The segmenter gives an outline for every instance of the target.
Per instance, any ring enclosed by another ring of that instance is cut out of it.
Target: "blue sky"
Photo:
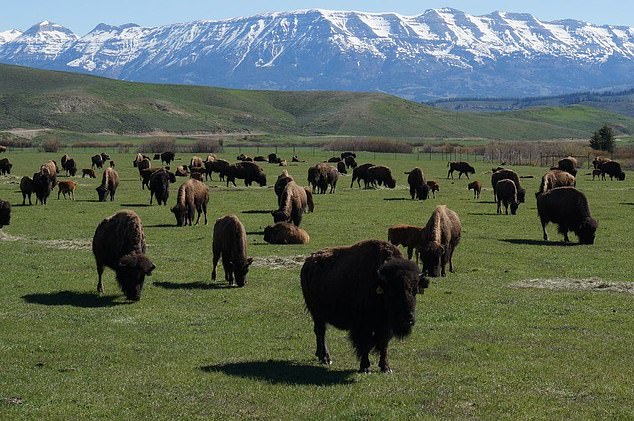
[[[145,26],[155,26],[204,19],[221,19],[239,16],[247,16],[263,12],[284,11],[311,8],[319,8],[337,10],[354,10],[374,12],[395,12],[406,15],[415,15],[431,8],[452,7],[471,14],[482,15],[497,10],[513,12],[528,12],[543,20],[570,18],[601,24],[634,26],[634,2],[630,0],[610,0],[596,1],[592,0],[508,1],[489,0],[427,1],[400,0],[382,1],[329,1],[307,0],[281,1],[230,0],[218,1],[188,0],[173,1],[149,0],[113,0],[94,2],[83,0],[19,0],[3,2],[0,18],[0,31],[12,28],[23,30],[40,21],[47,19],[63,25],[80,35],[87,33],[99,23],[118,24],[132,22]]]

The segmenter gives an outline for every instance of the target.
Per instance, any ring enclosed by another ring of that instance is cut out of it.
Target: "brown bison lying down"
[[[123,210],[103,220],[98,226],[93,237],[92,248],[96,261],[98,276],[98,284],[97,289],[99,293],[103,293],[102,275],[105,265],[115,271],[117,281],[121,289],[129,300],[139,301],[143,287],[145,276],[150,276],[156,267],[145,255],[146,247],[143,227],[140,219],[134,211]]]
[[[369,354],[374,348],[380,353],[379,366],[382,372],[390,372],[387,349],[392,336],[402,338],[408,336],[415,322],[416,293],[428,286],[427,279],[421,278],[416,264],[404,259],[396,247],[386,242],[377,240],[366,240],[350,246],[327,248],[316,252],[307,257],[301,271],[301,286],[306,306],[312,317],[316,339],[316,355],[321,363],[330,364],[331,360],[325,340],[326,324],[330,324],[340,329],[347,330],[360,362],[360,372],[369,372],[370,365]]]
[[[559,232],[564,235],[564,241],[569,242],[568,232],[572,231],[578,236],[580,244],[594,244],[595,233],[599,223],[591,217],[587,199],[583,193],[573,187],[560,187],[553,189],[538,196],[537,201],[538,212],[543,230],[543,237],[546,242],[548,239],[548,235],[546,231],[546,225],[550,222],[557,223]]]
[[[267,226],[264,230],[264,241],[270,244],[308,244],[310,239],[308,233],[304,230],[294,225],[287,222],[278,222],[273,225]]]
[[[452,259],[454,251],[458,244],[461,236],[461,223],[457,214],[444,205],[440,205],[435,208],[425,228],[425,233],[424,244],[420,251],[421,257],[423,264],[423,275],[428,275],[432,277],[446,276],[446,265],[449,261],[450,272],[454,272],[454,268]]]
[[[238,287],[243,287],[246,282],[246,277],[249,267],[252,263],[253,259],[247,257],[246,250],[246,233],[243,225],[235,215],[227,215],[216,220],[214,227],[212,247],[213,259],[213,267],[211,277],[212,281],[215,281],[217,264],[221,256],[226,279],[230,286],[234,286],[234,277]]]
[[[9,202],[1,200],[0,201],[0,228],[1,228],[5,225],[10,225],[11,210],[11,206]]]

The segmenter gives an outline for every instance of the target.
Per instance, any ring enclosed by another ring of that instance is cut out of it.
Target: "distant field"
[[[149,206],[149,192],[141,190],[132,154],[112,153],[123,181],[114,202],[96,203],[96,180],[78,179],[77,201],[57,200],[55,191],[47,206],[20,206],[19,176],[32,174],[45,159],[60,159],[61,153],[9,152],[14,174],[0,178],[0,197],[14,204],[12,223],[0,230],[2,279],[0,293],[0,420],[54,419],[412,419],[630,419],[634,417],[631,361],[634,357],[634,322],[631,251],[634,247],[629,223],[634,213],[634,173],[628,172],[626,182],[593,181],[582,168],[576,186],[586,193],[599,227],[595,245],[564,244],[554,225],[549,227],[551,242],[543,242],[533,193],[545,168],[517,167],[528,192],[517,216],[496,215],[490,188],[476,201],[463,180],[446,180],[446,161],[417,160],[415,155],[359,153],[359,161],[390,165],[397,178],[397,189],[350,190],[350,177],[341,176],[336,193],[316,196],[316,212],[306,215],[302,224],[312,238],[306,246],[272,246],[263,242],[262,230],[273,221],[269,213],[277,203],[271,186],[282,168],[264,163],[270,186],[228,188],[216,179],[210,183],[209,225],[178,228],[170,211],[178,184],[172,186],[169,207]],[[390,343],[392,375],[376,373],[378,356],[372,358],[374,373],[362,376],[345,333],[330,328],[327,335],[334,364],[327,368],[316,363],[311,319],[304,307],[298,276],[304,256],[323,247],[348,244],[367,238],[385,239],[388,226],[399,223],[424,225],[436,204],[446,204],[461,216],[464,235],[455,255],[456,273],[433,281],[424,295],[418,297],[417,322],[409,339]],[[104,273],[105,296],[96,294],[97,276],[89,242],[99,221],[123,208],[134,209],[143,219],[150,257],[158,267],[145,286],[140,303],[127,304],[116,285],[112,270]],[[222,282],[211,283],[211,242],[214,219],[229,213],[237,214],[247,229],[249,254],[256,259],[243,289],[230,289]],[[416,166],[422,167],[428,179],[438,180],[441,190],[436,199],[410,201],[404,172]],[[303,185],[307,167],[331,155],[317,149],[305,162],[287,167]],[[490,163],[477,161],[475,178],[490,186]],[[89,162],[90,151],[71,151],[82,168]],[[287,158],[293,150],[278,148],[278,154]],[[551,285],[561,290],[529,287]]]

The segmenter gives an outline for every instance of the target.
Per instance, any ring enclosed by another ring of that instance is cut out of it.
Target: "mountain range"
[[[23,65],[42,69],[74,71],[130,81],[203,85],[247,89],[284,90],[336,90],[384,92],[419,101],[456,97],[518,97],[556,95],[580,91],[628,89],[634,86],[634,28],[593,24],[572,20],[544,22],[529,14],[497,12],[482,16],[470,15],[454,9],[430,9],[417,16],[404,16],[394,13],[370,13],[316,9],[274,13],[216,21],[206,20],[155,27],[143,27],[133,24],[115,26],[100,24],[83,37],[62,26],[45,20],[22,32],[13,30],[0,33],[0,63]]]

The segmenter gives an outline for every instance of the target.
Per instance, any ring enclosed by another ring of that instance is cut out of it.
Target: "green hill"
[[[326,135],[449,138],[472,138],[518,140],[571,138],[588,138],[590,133],[605,122],[614,126],[622,133],[634,132],[634,118],[589,107],[578,106],[543,108],[496,114],[450,112],[379,93],[250,91],[180,85],[164,85],[133,83],[77,74],[37,70],[0,64],[0,130],[15,128],[50,128],[86,133],[112,132],[130,134],[155,131],[176,132],[258,132],[291,135]]]

